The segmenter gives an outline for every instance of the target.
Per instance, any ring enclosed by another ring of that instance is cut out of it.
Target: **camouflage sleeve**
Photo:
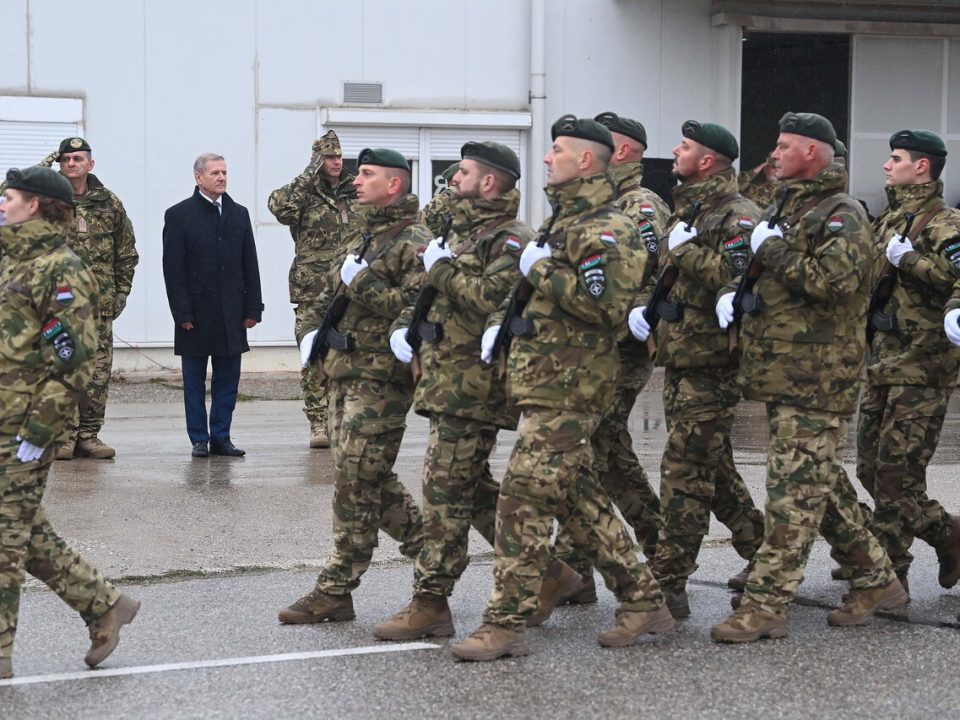
[[[406,309],[408,322],[424,277],[421,260],[417,257],[417,249],[431,241],[425,229],[414,227],[403,231],[386,254],[373,261],[369,267],[358,274],[347,289],[347,294],[350,299],[363,305],[376,314],[395,321]]]
[[[121,202],[115,197],[116,203],[114,228],[113,233],[114,249],[115,292],[130,295],[135,271],[139,258],[135,245],[135,238],[132,224]]]
[[[944,314],[955,309],[960,309],[960,275],[959,273],[952,289],[951,295],[944,308]]]
[[[19,433],[20,437],[39,447],[48,447],[62,432],[66,423],[72,416],[80,393],[89,378],[92,365],[90,361],[97,347],[97,301],[96,284],[90,272],[74,257],[59,260],[49,266],[38,268],[37,279],[32,285],[32,302],[36,315],[20,332],[39,333],[40,351],[44,372],[34,386],[29,407]]]
[[[751,256],[748,233],[753,229],[756,216],[740,215],[735,212],[726,217],[720,226],[710,233],[710,238],[698,239],[682,244],[669,254],[679,268],[686,274],[696,278],[698,283],[712,292],[716,292],[744,273]]]
[[[954,216],[954,222],[946,226],[941,225],[934,229],[932,234],[940,236],[929,244],[932,252],[909,252],[902,258],[899,268],[901,276],[907,277],[919,285],[930,288],[937,294],[942,296],[951,293],[955,281],[960,275],[960,211],[949,209]]]
[[[773,272],[786,287],[794,293],[817,302],[842,303],[860,287],[869,268],[869,254],[872,243],[872,233],[854,209],[840,205],[830,215],[830,222],[822,230],[822,236],[816,244],[814,254],[809,254],[793,249],[788,240],[774,237],[763,243],[757,255],[766,272]]]
[[[290,183],[272,192],[268,199],[268,209],[282,225],[295,226],[299,224],[301,215],[301,209],[310,190],[310,185],[314,177],[313,166],[310,165]]]
[[[54,162],[58,161],[60,155],[59,150],[54,150],[37,163],[37,166],[42,167],[52,167]],[[5,191],[6,187],[5,178],[0,184],[0,196]]]
[[[519,237],[511,232],[496,236],[490,244],[490,254],[481,274],[466,272],[453,261],[441,261],[434,264],[429,273],[429,282],[456,304],[486,315],[496,312],[521,278],[518,268],[520,251],[531,237]]]
[[[417,222],[427,227],[431,232],[433,237],[439,236],[441,231],[442,221],[442,215],[448,211],[448,207],[454,199],[452,194],[448,189],[444,189],[436,195],[431,198],[427,203],[419,212],[417,218]]]

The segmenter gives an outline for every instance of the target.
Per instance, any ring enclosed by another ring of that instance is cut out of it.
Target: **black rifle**
[[[418,382],[421,375],[421,368],[419,358],[419,352],[423,339],[436,343],[443,339],[443,329],[441,323],[427,323],[427,316],[437,296],[437,289],[428,283],[420,289],[413,311],[412,317],[404,338],[413,350],[411,367],[414,383]],[[445,247],[453,222],[453,214],[446,213],[442,215],[439,239],[439,244],[441,248]]]
[[[514,289],[503,320],[500,326],[493,345],[491,357],[498,359],[500,376],[505,376],[506,370],[506,361],[513,336],[528,337],[533,333],[532,323],[524,318],[522,314],[532,295],[534,288],[524,276]],[[559,214],[559,203],[551,203],[552,215],[546,228],[541,232],[536,241],[538,247],[542,247],[548,242],[550,234]]]
[[[763,271],[763,267],[755,255],[753,255],[736,289],[733,300],[734,319],[728,327],[728,347],[731,354],[735,353],[739,346],[738,328],[744,312],[752,313],[759,312],[763,309],[762,299],[752,292]],[[793,192],[793,188],[785,188],[773,215],[767,222],[769,227],[775,227],[779,222],[790,194]]]
[[[651,359],[655,358],[657,350],[655,336],[655,331],[662,316],[662,311],[667,302],[667,298],[679,274],[679,268],[668,259],[658,276],[652,295],[643,313],[649,327],[649,334],[647,338],[648,351]],[[693,202],[689,211],[684,219],[685,223],[684,230],[689,233],[702,205],[702,201],[698,200]]]
[[[309,364],[324,360],[330,348],[343,352],[353,352],[355,348],[355,343],[352,336],[343,334],[337,330],[337,326],[342,319],[351,301],[345,295],[347,285],[341,281],[325,312],[322,322],[313,341],[309,357]],[[369,232],[362,232],[363,243],[357,257],[357,264],[362,260],[374,238],[374,234]]]
[[[898,273],[897,268],[888,262],[874,286],[868,307],[867,316],[866,338],[868,343],[871,347],[877,331],[894,332],[898,329],[896,316],[884,313],[883,309],[892,298],[898,279]],[[905,226],[900,238],[907,238],[909,234],[916,216],[912,213],[905,213]]]

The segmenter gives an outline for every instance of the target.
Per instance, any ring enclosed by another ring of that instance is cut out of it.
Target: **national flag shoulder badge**
[[[60,286],[56,288],[55,300],[62,306],[67,306],[74,300],[74,296],[70,287],[68,286]]]
[[[639,209],[642,214],[648,217],[655,215],[655,210],[651,203],[644,202],[639,205]]]
[[[829,231],[836,233],[840,231],[844,226],[844,218],[838,215],[830,218],[827,223],[826,226]]]
[[[600,234],[600,238],[601,242],[609,246],[614,246],[617,242],[615,236],[612,232],[608,231],[602,231]]]
[[[521,243],[519,239],[515,236],[510,235],[505,238],[504,245],[508,251],[515,252],[521,249]]]
[[[738,220],[738,225],[742,228],[746,230],[752,230],[754,226],[754,222],[752,218],[745,216],[741,216]]]

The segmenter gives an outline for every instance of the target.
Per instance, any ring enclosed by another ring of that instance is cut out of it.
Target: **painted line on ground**
[[[116,668],[97,669],[74,672],[17,677],[0,681],[0,687],[82,680],[100,679],[110,677],[152,674],[177,671],[274,663],[359,655],[405,652],[441,648],[436,644],[416,642],[412,643],[392,644],[291,653],[206,660]]]

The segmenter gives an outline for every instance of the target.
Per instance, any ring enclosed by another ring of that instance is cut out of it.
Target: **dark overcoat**
[[[190,356],[225,356],[238,355],[249,350],[243,320],[247,318],[261,321],[263,307],[256,248],[248,211],[225,194],[221,197],[222,213],[195,188],[193,196],[166,210],[163,232],[163,270],[168,300],[175,324],[174,354]],[[185,330],[180,325],[186,322],[193,322],[193,329]]]

